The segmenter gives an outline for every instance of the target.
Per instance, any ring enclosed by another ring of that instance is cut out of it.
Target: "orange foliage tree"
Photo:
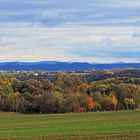
[[[88,101],[88,105],[90,110],[94,109],[95,104],[93,98],[91,97],[89,97]]]

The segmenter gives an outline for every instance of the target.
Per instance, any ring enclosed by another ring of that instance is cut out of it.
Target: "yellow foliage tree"
[[[131,105],[135,105],[135,102],[133,98],[125,98],[124,102],[126,103],[124,104]]]
[[[117,105],[118,101],[115,95],[113,94],[111,94],[110,97],[112,99],[112,103],[115,107]]]

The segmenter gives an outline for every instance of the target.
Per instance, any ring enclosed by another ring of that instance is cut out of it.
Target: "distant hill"
[[[140,63],[121,63],[123,62],[107,64],[102,64],[92,63],[94,64],[83,62],[66,62],[50,61],[43,61],[41,62],[4,62],[0,63],[0,70],[19,70],[17,71],[24,70],[40,70],[57,71],[73,71],[90,70],[103,70],[108,69],[106,70],[114,69],[118,69],[131,68],[140,69]]]

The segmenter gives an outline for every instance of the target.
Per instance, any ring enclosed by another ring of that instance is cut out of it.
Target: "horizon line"
[[[63,61],[49,60],[45,60],[47,61],[44,60],[42,61],[0,61],[0,63],[38,63],[45,62],[43,63],[47,62],[50,63],[48,62],[52,62],[56,63],[54,62],[59,63],[82,63],[95,64],[130,64],[134,63],[135,64],[139,64],[140,62],[107,62],[109,63],[105,62],[107,63],[95,62],[80,61]]]

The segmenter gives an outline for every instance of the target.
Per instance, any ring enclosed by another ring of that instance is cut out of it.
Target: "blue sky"
[[[127,62],[140,62],[140,0],[69,0],[71,1],[63,0],[0,0],[0,61],[43,61],[47,60],[68,61],[79,61],[96,62],[103,63],[118,62],[122,61]]]

